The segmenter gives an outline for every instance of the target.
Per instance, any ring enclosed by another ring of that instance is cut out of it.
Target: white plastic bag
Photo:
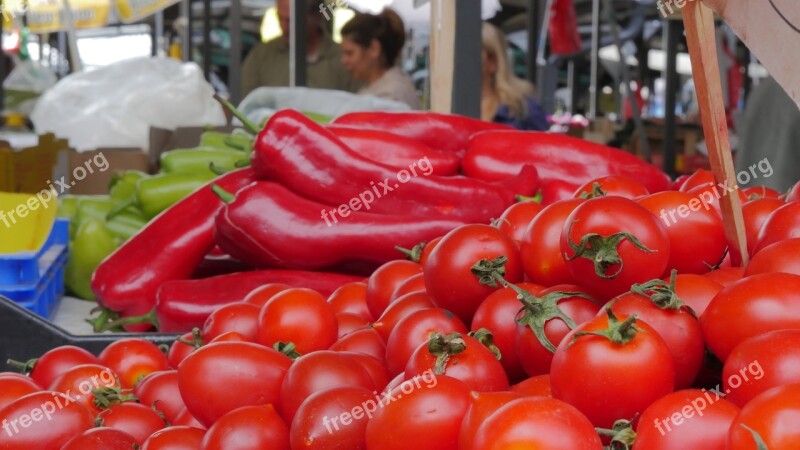
[[[32,111],[40,94],[44,92],[55,85],[58,80],[56,74],[50,69],[32,60],[22,60],[17,62],[14,68],[3,82],[3,87],[6,92],[6,99],[5,106],[6,110],[28,114]]]
[[[193,63],[185,63],[172,59],[147,57],[130,59],[91,71],[73,74],[63,79],[41,97],[30,117],[38,133],[51,132],[66,139],[79,151],[102,147],[127,147],[148,148],[150,126],[170,129],[183,126],[225,125],[226,121],[222,108],[213,98],[213,89],[205,80],[199,67]]]

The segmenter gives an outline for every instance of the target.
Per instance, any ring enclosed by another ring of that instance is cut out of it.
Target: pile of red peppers
[[[652,192],[668,188],[668,176],[625,152],[556,135],[514,131],[505,126],[463,117],[432,113],[371,112],[346,114],[325,127],[298,112],[285,109],[275,114],[257,134],[250,166],[224,174],[165,211],[110,256],[93,272],[92,289],[104,311],[94,322],[96,331],[122,327],[130,331],[143,331],[154,327],[165,332],[184,332],[201,325],[212,311],[224,304],[243,300],[249,292],[267,282],[314,289],[326,296],[346,282],[361,280],[380,264],[405,256],[394,248],[412,248],[417,243],[434,239],[465,223],[488,223],[521,197],[530,197],[544,190],[550,202],[569,192],[569,187],[603,175],[624,174],[645,183]],[[562,183],[559,195],[547,183]]]

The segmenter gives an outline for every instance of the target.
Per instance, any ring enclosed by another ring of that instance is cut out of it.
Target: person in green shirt
[[[348,74],[341,63],[341,49],[331,38],[329,24],[324,22],[331,17],[322,13],[324,6],[318,1],[309,1],[307,16],[307,86],[312,88],[329,89],[355,92],[360,88],[359,83]],[[256,88],[264,86],[275,87],[289,86],[289,66],[290,0],[277,0],[277,10],[282,36],[265,43],[261,43],[252,49],[243,62],[242,71],[242,94],[246,95]]]

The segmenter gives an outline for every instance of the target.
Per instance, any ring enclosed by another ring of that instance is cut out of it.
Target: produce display
[[[156,215],[97,265],[89,286],[103,310],[92,321],[96,330],[163,331],[182,335],[164,351],[145,339],[122,336],[98,355],[70,346],[56,347],[32,362],[14,362],[24,374],[0,373],[0,449],[298,449],[437,450],[564,449],[574,450],[797,449],[800,433],[795,418],[800,416],[800,182],[786,196],[765,187],[728,191],[707,170],[674,180],[625,152],[556,135],[513,131],[467,118],[427,113],[353,113],[322,126],[297,111],[278,111],[252,139],[251,165],[220,160],[207,180]],[[722,195],[741,195],[751,263],[744,269],[731,266],[719,203]],[[87,201],[77,233],[98,233],[103,247],[85,257],[97,260],[104,249],[116,247],[116,236],[104,221],[113,208],[121,215],[135,206],[90,209]]]

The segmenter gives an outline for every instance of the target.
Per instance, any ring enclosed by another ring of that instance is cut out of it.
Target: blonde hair
[[[491,84],[499,99],[500,103],[506,105],[513,116],[520,118],[528,114],[526,97],[533,96],[534,88],[531,83],[516,76],[513,72],[507,55],[509,47],[506,39],[500,29],[488,23],[483,23],[482,30],[482,46],[489,56],[494,57],[497,63],[497,69],[492,79]]]

